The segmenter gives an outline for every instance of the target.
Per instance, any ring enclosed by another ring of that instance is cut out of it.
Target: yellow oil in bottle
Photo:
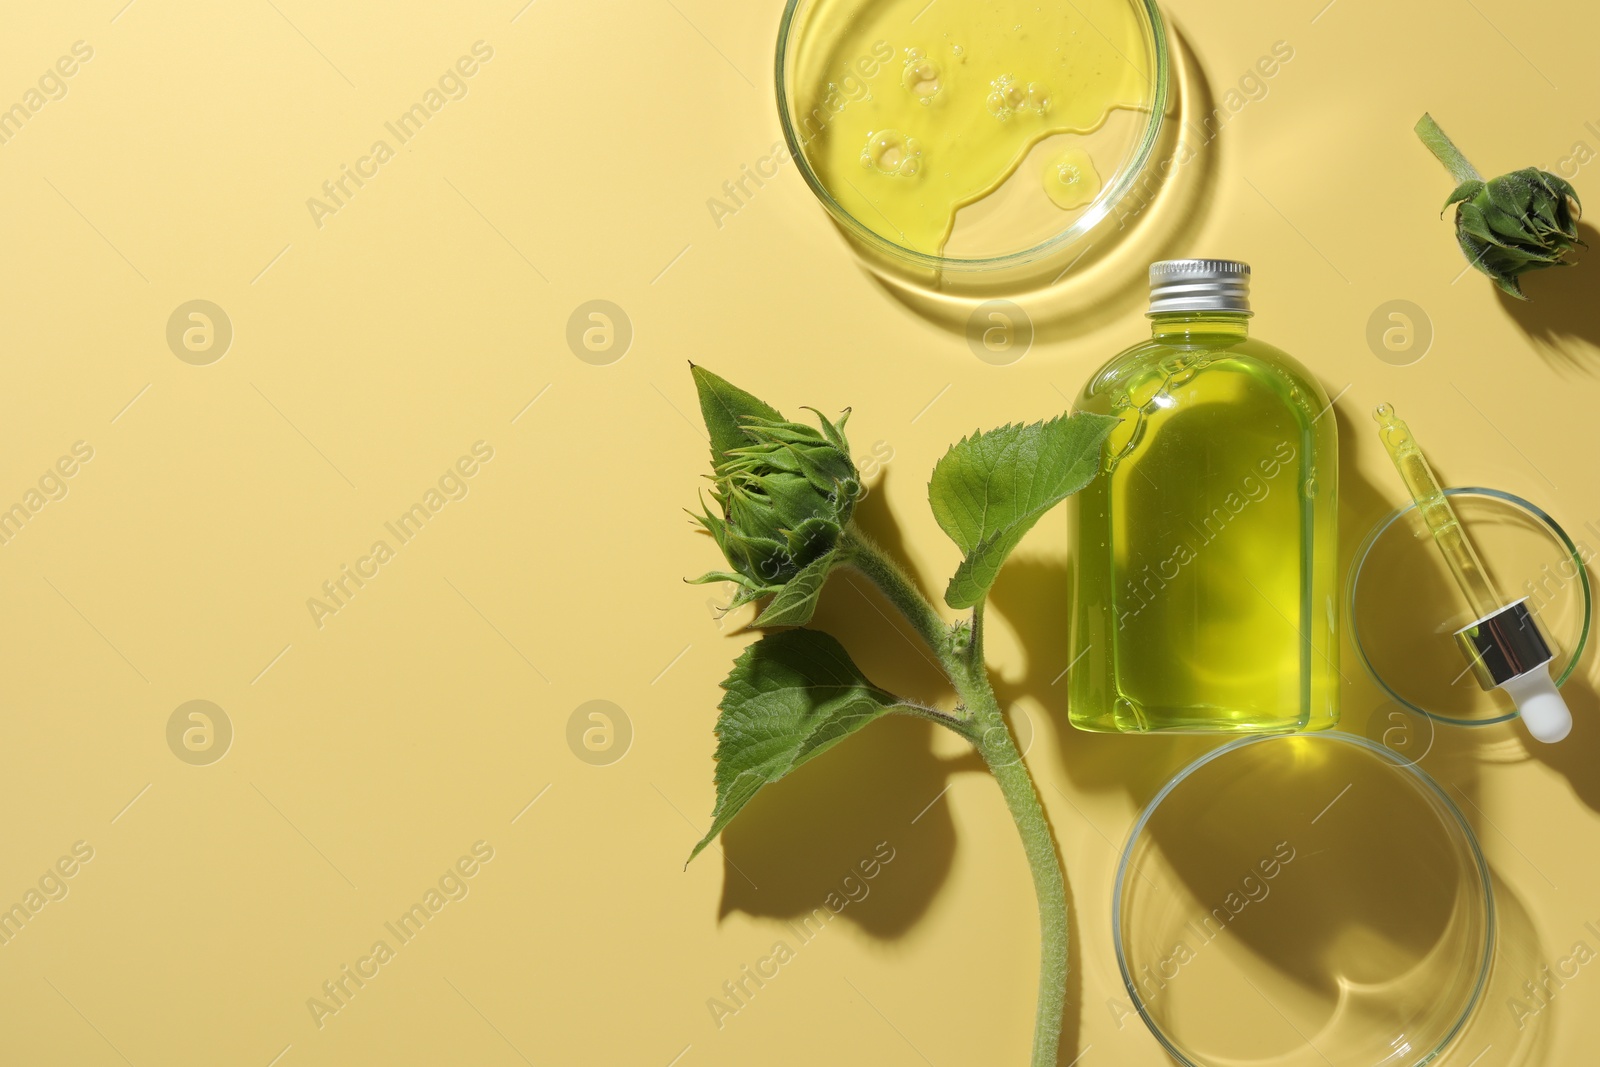
[[[1153,314],[1153,338],[1116,357],[1087,383],[1075,407],[1123,419],[1103,450],[1101,475],[1071,501],[1074,582],[1069,717],[1074,726],[1095,731],[1261,732],[1327,728],[1337,722],[1337,428],[1326,395],[1314,377],[1288,355],[1248,337],[1248,312],[1210,311]]]

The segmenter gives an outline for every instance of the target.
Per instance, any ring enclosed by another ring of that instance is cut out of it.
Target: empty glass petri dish
[[[1348,616],[1352,642],[1365,669],[1395,702],[1438,721],[1459,726],[1480,726],[1512,720],[1518,713],[1505,693],[1480,689],[1452,638],[1455,632],[1474,620],[1414,504],[1390,514],[1374,526],[1357,551],[1349,577]],[[1510,599],[1525,599],[1556,654],[1550,673],[1559,686],[1572,674],[1587,642],[1592,606],[1586,563],[1593,551],[1579,547],[1547,513],[1522,497],[1494,489],[1458,486],[1445,491],[1501,592]]]
[[[788,0],[778,33],[776,77],[779,109],[787,150],[810,187],[846,234],[877,260],[922,276],[1013,270],[1081,255],[1101,223],[1113,224],[1119,204],[1142,204],[1140,179],[1162,126],[1169,85],[1168,42],[1155,0],[1088,0],[1052,6],[1024,0]]]
[[[1489,872],[1467,822],[1439,786],[1415,765],[1364,738],[1335,732],[1248,738],[1220,748],[1186,767],[1148,804],[1129,837],[1116,876],[1112,923],[1118,963],[1129,997],[1158,1040],[1179,1063],[1194,1067],[1415,1067],[1433,1060],[1455,1037],[1480,1000],[1494,950],[1494,906]]]

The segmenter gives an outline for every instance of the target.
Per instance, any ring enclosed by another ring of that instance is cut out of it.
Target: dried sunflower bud
[[[1415,127],[1420,139],[1460,182],[1443,207],[1457,206],[1456,225],[1458,242],[1470,264],[1492,278],[1500,288],[1517,299],[1525,299],[1518,276],[1529,271],[1570,264],[1564,254],[1584,244],[1577,236],[1577,220],[1581,214],[1581,204],[1574,188],[1559,176],[1534,168],[1522,169],[1485,181],[1427,113]]]
[[[808,622],[861,489],[843,430],[849,410],[835,424],[817,412],[820,430],[787,420],[775,409],[703,368],[691,367],[712,446],[712,494],[720,515],[707,508],[696,519],[717,542],[732,571],[708,573],[694,582],[730,581],[739,587],[731,608],[768,596],[775,598],[756,622],[761,625],[796,625]]]

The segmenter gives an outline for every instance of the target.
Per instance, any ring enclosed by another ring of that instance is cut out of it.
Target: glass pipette
[[[1374,412],[1382,441],[1476,620],[1456,633],[1456,640],[1480,685],[1486,690],[1501,689],[1513,700],[1532,737],[1549,744],[1561,740],[1571,731],[1571,714],[1548,672],[1554,654],[1523,599],[1509,601],[1500,594],[1406,423],[1399,418],[1391,405],[1381,404]]]

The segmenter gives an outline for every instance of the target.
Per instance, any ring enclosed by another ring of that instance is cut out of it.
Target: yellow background
[[[80,39],[95,53],[0,151],[7,234],[0,264],[0,505],[19,501],[77,440],[95,454],[0,552],[5,677],[0,904],[18,900],[78,840],[95,856],[0,952],[0,1062],[23,1064],[598,1064],[1021,1063],[1033,1015],[1037,925],[1023,857],[996,789],[953,742],[910,720],[881,723],[771,793],[685,873],[682,860],[709,818],[716,686],[745,639],[709,608],[717,589],[680,583],[718,561],[686,520],[707,461],[686,360],[702,362],[786,410],[851,407],[855,450],[893,450],[865,506],[872,524],[934,588],[958,558],[926,510],[925,477],[947,445],[971,429],[1057,414],[1088,372],[1146,330],[1135,300],[1082,329],[1066,324],[1009,367],[980,363],[962,336],[920,318],[872,282],[791,166],[719,228],[705,201],[780,139],[770,75],[779,4],[704,0],[318,5],[292,0],[8,3],[0,43],[0,106],[17,100]],[[1410,132],[1427,108],[1486,171],[1559,163],[1579,141],[1600,148],[1599,16],[1590,5],[1474,0],[1172,2],[1166,9],[1219,95],[1282,39],[1296,55],[1218,140],[1215,180],[1180,254],[1239,257],[1255,265],[1256,334],[1299,356],[1335,395],[1345,433],[1345,548],[1399,497],[1365,415],[1382,398],[1408,414],[1449,482],[1493,485],[1538,499],[1572,530],[1600,519],[1592,440],[1597,338],[1593,265],[1529,283],[1536,303],[1515,313],[1463,264],[1438,209],[1451,183]],[[1107,1009],[1120,990],[1108,927],[1114,856],[1141,803],[1206,743],[1082,736],[1065,729],[1061,617],[1021,572],[996,604],[991,660],[1037,734],[1029,759],[1067,863],[1076,941],[1064,1063],[1165,1063],[1143,1024]],[[1529,754],[1514,733],[1442,739],[1426,763],[1464,805],[1506,893],[1531,917],[1544,960],[1561,958],[1600,914],[1596,709],[1585,661],[1572,740]],[[469,887],[319,1029],[306,1005],[480,839],[495,850]],[[885,840],[896,851],[871,888],[719,1030],[705,1005]],[[819,617],[882,686],[934,697],[937,679],[854,579],[835,578]],[[306,605],[479,440],[495,452],[454,500],[319,629]],[[494,50],[454,99],[319,228],[306,205],[480,39]],[[1537,1062],[1579,1063],[1600,1039],[1600,979],[1584,971],[1537,1020]],[[1378,361],[1363,336],[1374,308],[1403,297],[1424,307],[1437,333],[1431,353],[1405,368]],[[591,298],[621,305],[636,333],[624,359],[595,367],[567,349],[567,317]],[[219,704],[236,733],[222,761],[193,767],[167,748],[168,716],[194,698]],[[168,316],[194,298],[222,306],[235,336],[219,362],[190,366],[167,347]],[[635,736],[619,763],[588,766],[566,742],[573,709],[600,698],[624,708]],[[1059,512],[1023,545],[1018,564],[1047,577],[1065,549]],[[1347,655],[1346,724],[1359,731],[1380,701]]]

